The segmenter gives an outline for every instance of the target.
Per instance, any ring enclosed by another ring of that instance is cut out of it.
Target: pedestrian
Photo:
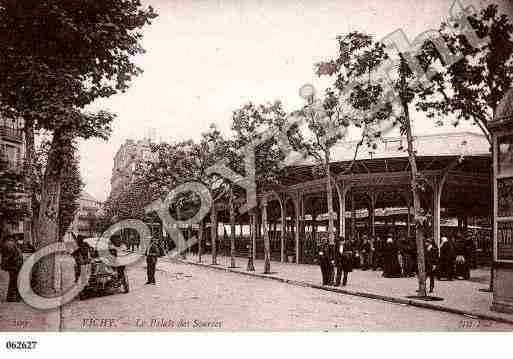
[[[91,260],[93,256],[93,249],[84,241],[85,237],[81,235],[77,235],[75,238],[78,248],[70,254],[74,258],[75,262],[75,282],[78,282],[81,274],[81,269],[83,265],[87,265],[91,263]]]
[[[116,234],[111,236],[110,240],[110,244],[109,250],[110,254],[114,257],[114,267],[116,268],[117,276],[119,282],[123,287],[125,293],[129,293],[129,286],[128,279],[125,272],[125,265],[118,265],[117,260],[119,251],[121,250],[122,238]]]
[[[398,250],[397,245],[390,234],[387,238],[384,248],[384,267],[383,276],[387,278],[397,278],[401,277],[401,270],[398,259]]]
[[[156,284],[155,277],[156,266],[158,258],[161,254],[160,248],[154,238],[152,238],[146,250],[147,274],[147,280],[146,284],[150,284],[154,285]]]
[[[21,250],[17,245],[14,237],[10,233],[6,233],[3,238],[1,250],[2,260],[0,265],[1,269],[8,272],[9,276],[7,295],[7,302],[17,302],[21,301],[21,295],[20,295],[17,282],[19,273],[23,264],[23,256]]]
[[[334,259],[336,244],[334,243],[332,244],[328,244],[328,256],[329,260],[328,277],[328,285],[334,285],[335,281],[335,257]]]
[[[360,253],[362,268],[364,271],[369,269],[370,267],[370,259],[371,245],[367,236],[365,234],[362,238],[362,242],[360,248]]]
[[[439,251],[435,244],[434,244],[432,240],[428,240],[426,243],[425,256],[425,268],[426,274],[429,279],[429,292],[432,293],[434,289],[435,281],[435,277],[439,261]]]
[[[409,241],[409,250],[410,254],[409,258],[410,262],[410,268],[411,276],[415,276],[418,272],[418,268],[417,261],[418,257],[417,252],[417,248],[416,237],[414,236],[410,236]]]
[[[324,244],[321,244],[319,249],[317,261],[318,261],[321,270],[322,278],[322,284],[324,285],[328,285],[330,281],[329,274],[330,261],[329,254],[329,249],[327,243],[322,243]]]
[[[377,237],[375,243],[374,243],[373,270],[383,269],[383,255],[384,241],[382,237]]]
[[[368,261],[368,265],[370,269],[375,270],[374,264],[375,246],[376,240],[374,236],[371,236],[369,240],[370,248]]]
[[[352,249],[350,241],[340,238],[335,245],[334,258],[335,260],[336,274],[334,286],[340,286],[342,278],[342,285],[345,286],[347,285],[348,275],[349,272],[352,272],[353,265],[353,256]],[[343,272],[343,278],[341,277]]]
[[[135,252],[135,238],[134,234],[130,232],[127,240],[128,246],[128,250],[133,252],[134,250]]]
[[[455,278],[462,278],[467,280],[470,279],[469,260],[469,256],[467,252],[467,247],[466,242],[462,235],[458,233],[456,237],[455,246]]]
[[[466,255],[468,259],[469,274],[470,276],[470,269],[476,269],[477,265],[476,254],[476,247],[472,234],[472,232],[468,231],[465,237],[465,247]]]
[[[415,250],[416,250],[414,241],[410,238],[402,237],[402,242],[400,246],[402,251],[403,271],[403,277],[410,277],[414,276],[415,268],[414,262]]]
[[[397,242],[397,251],[398,261],[400,269],[400,276],[402,277],[406,277],[407,275],[407,264],[408,266],[406,255],[407,257],[408,245],[407,241],[405,237],[405,236],[401,234]]]
[[[445,278],[448,280],[453,280],[453,267],[454,263],[453,261],[454,255],[454,251],[452,245],[449,241],[447,237],[441,237],[440,253],[439,264],[438,279]]]
[[[352,250],[353,266],[353,268],[359,268],[361,267],[361,263],[360,250],[361,242],[359,238],[354,238],[349,240]]]

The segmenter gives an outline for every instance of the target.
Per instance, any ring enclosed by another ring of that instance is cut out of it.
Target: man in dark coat
[[[342,284],[343,286],[347,285],[348,273],[352,271],[353,256],[353,252],[352,247],[350,241],[345,240],[342,238],[340,238],[335,245],[334,257],[336,270],[337,269],[335,281],[335,286],[339,286],[341,283],[342,272],[343,274]]]
[[[330,250],[328,244],[325,243],[320,246],[317,260],[320,266],[322,277],[322,284],[325,285],[329,285],[331,281],[330,274],[330,265],[331,267],[330,258]]]
[[[12,235],[6,235],[3,241],[1,250],[2,260],[0,265],[1,269],[9,273],[9,278],[7,294],[7,302],[18,302],[22,300],[19,292],[17,283],[18,275],[23,264],[23,256],[21,251],[18,247],[14,238]]]
[[[414,260],[416,251],[415,241],[405,236],[401,239],[401,243],[400,250],[402,252],[403,268],[403,277],[413,277],[415,270],[415,264]]]
[[[77,282],[80,277],[81,273],[81,269],[83,265],[86,265],[90,263],[93,256],[93,249],[84,241],[85,237],[81,235],[77,235],[75,240],[78,246],[76,250],[72,252],[71,256],[75,259],[75,282]]]
[[[411,269],[410,269],[412,276],[416,275],[418,271],[417,254],[417,248],[416,237],[412,235],[409,239],[409,249],[410,253]]]
[[[373,266],[373,270],[377,270],[379,268],[383,269],[383,255],[384,241],[382,237],[377,237],[374,246]]]
[[[469,276],[470,274],[470,269],[475,269],[477,265],[476,262],[476,246],[471,232],[468,232],[465,238],[465,245],[466,257],[468,258]]]
[[[360,253],[362,268],[364,271],[369,269],[370,265],[369,260],[370,262],[371,248],[371,244],[369,241],[368,237],[364,234],[360,247]]]
[[[148,247],[146,251],[147,273],[147,280],[146,284],[150,284],[154,285],[156,284],[155,279],[156,266],[158,258],[161,254],[161,250],[157,243],[155,239],[152,238]]]
[[[437,270],[439,258],[439,253],[438,249],[432,240],[428,240],[426,244],[425,251],[425,268],[426,274],[429,279],[429,292],[432,293],[434,289],[435,279],[435,275]]]
[[[334,243],[332,244],[328,244],[328,256],[329,260],[328,275],[328,285],[334,285],[335,275],[335,263],[334,256],[335,248],[336,244]]]
[[[453,268],[454,264],[454,249],[452,245],[446,237],[442,237],[441,242],[440,251],[439,268],[438,279],[442,278],[446,278],[449,280],[453,280],[453,276],[454,270]]]

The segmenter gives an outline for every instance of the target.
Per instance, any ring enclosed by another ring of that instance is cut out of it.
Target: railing
[[[3,139],[18,142],[22,142],[23,140],[23,131],[21,130],[6,126],[1,126],[0,124],[0,135]]]

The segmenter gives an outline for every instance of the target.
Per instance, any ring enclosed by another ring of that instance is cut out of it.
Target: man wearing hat
[[[442,277],[449,280],[453,280],[454,264],[454,250],[452,245],[449,241],[447,237],[443,236],[441,239],[440,251],[438,280]]]
[[[439,260],[439,251],[436,245],[432,239],[428,239],[425,244],[425,268],[426,274],[429,279],[429,292],[432,293],[434,289],[435,281],[435,275],[437,271],[437,268]]]
[[[155,279],[156,266],[158,258],[161,254],[161,249],[154,238],[152,238],[146,250],[147,274],[147,280],[146,284],[150,284],[154,285],[156,284]]]
[[[2,260],[0,265],[1,269],[9,273],[9,278],[7,296],[7,302],[18,302],[22,300],[19,292],[17,283],[18,275],[23,264],[23,256],[21,251],[18,247],[14,238],[11,234],[7,233],[3,238],[1,250]]]

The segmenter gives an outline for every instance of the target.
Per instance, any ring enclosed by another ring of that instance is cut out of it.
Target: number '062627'
[[[7,341],[6,344],[6,349],[21,350],[31,350],[36,348],[37,342],[38,341]]]

